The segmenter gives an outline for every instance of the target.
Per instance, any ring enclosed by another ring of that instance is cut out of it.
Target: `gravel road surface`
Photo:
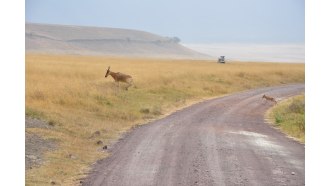
[[[137,128],[128,134],[109,149],[111,156],[97,162],[86,179],[82,181],[82,185],[91,185],[95,186],[106,185],[122,186],[173,185],[258,185],[262,186],[295,185],[305,185],[305,146],[287,137],[277,130],[269,126],[264,119],[265,111],[274,104],[261,99],[263,94],[272,96],[279,100],[304,92],[305,88],[303,84],[290,85],[264,88],[247,91],[199,103],[176,112],[162,119]]]

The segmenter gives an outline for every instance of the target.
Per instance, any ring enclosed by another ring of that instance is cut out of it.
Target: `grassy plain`
[[[52,181],[64,185],[79,185],[79,179],[83,177],[92,163],[108,154],[102,151],[102,146],[95,143],[100,140],[107,144],[117,139],[124,132],[136,125],[142,124],[151,119],[158,118],[178,108],[206,98],[223,95],[254,88],[293,83],[303,83],[305,76],[305,64],[263,63],[248,63],[232,62],[224,65],[209,61],[187,60],[176,60],[108,57],[86,56],[26,54],[26,116],[46,119],[53,127],[52,129],[30,128],[25,130],[47,139],[55,140],[59,144],[57,150],[46,153],[45,162],[41,167],[31,169],[26,172],[26,185],[47,185]],[[134,78],[135,86],[126,91],[122,88],[118,89],[111,77],[105,78],[105,73],[108,66],[115,72],[119,71],[130,75]]]
[[[303,143],[305,143],[305,97],[304,95],[300,95],[291,98],[282,102],[281,102],[275,106],[269,111],[268,112],[268,118],[270,118],[273,124],[286,134],[294,138]]]

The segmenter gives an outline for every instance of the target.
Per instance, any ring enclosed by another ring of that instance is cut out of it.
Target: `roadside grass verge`
[[[265,63],[248,63],[232,62],[224,65],[209,61],[191,60],[152,59],[113,57],[56,55],[26,54],[26,78],[25,82],[26,88],[26,116],[45,119],[53,127],[49,129],[33,128],[25,129],[30,133],[55,141],[59,144],[57,150],[45,154],[45,162],[42,166],[26,171],[26,185],[46,185],[53,182],[64,185],[78,185],[80,179],[84,176],[93,162],[108,155],[105,151],[102,150],[103,145],[108,145],[120,137],[122,133],[139,124],[145,123],[151,119],[159,118],[176,109],[207,98],[224,95],[253,88],[295,83],[304,83],[305,73],[303,64]],[[111,66],[112,71],[125,73],[131,75],[134,79],[135,86],[126,91],[122,87],[118,88],[111,77],[104,78],[107,66]],[[96,142],[103,141],[102,145]]]
[[[305,143],[305,97],[304,95],[300,95],[291,98],[282,102],[281,102],[269,110],[267,114],[271,121],[273,125],[289,136],[290,136],[303,143]]]

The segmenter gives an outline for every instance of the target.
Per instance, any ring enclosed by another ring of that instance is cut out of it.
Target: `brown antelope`
[[[109,66],[106,72],[105,77],[105,78],[109,75],[111,75],[115,81],[116,82],[118,83],[118,88],[119,86],[119,82],[123,82],[128,84],[128,86],[124,88],[126,89],[127,91],[129,87],[132,86],[133,80],[133,78],[129,75],[124,74],[119,72],[111,72],[110,70],[110,66]]]
[[[264,100],[268,100],[274,102],[276,104],[277,104],[277,100],[276,102],[275,98],[268,96],[264,95],[261,97],[266,99]]]

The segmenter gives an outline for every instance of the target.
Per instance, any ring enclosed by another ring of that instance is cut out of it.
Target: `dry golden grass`
[[[65,185],[75,185],[79,183],[78,179],[82,178],[92,163],[107,155],[95,141],[101,140],[106,143],[118,138],[121,133],[140,123],[143,123],[152,118],[158,118],[174,109],[205,98],[223,95],[252,88],[300,82],[304,82],[304,64],[256,63],[244,63],[234,62],[223,65],[208,61],[178,60],[140,59],[113,57],[73,56],[57,55],[48,55],[26,54],[26,115],[32,117],[39,117],[47,120],[54,125],[54,129],[27,129],[29,133],[34,133],[48,139],[56,140],[59,145],[58,150],[46,153],[46,162],[39,168],[30,169],[26,173],[26,185],[45,185],[53,181]],[[118,89],[111,77],[104,78],[106,68],[110,65],[112,71],[119,71],[131,75],[134,79],[136,87],[131,88],[127,92],[123,88]],[[100,131],[101,136],[91,137],[95,131]],[[75,159],[69,158],[69,154],[74,155]]]
[[[284,133],[302,143],[305,143],[305,95],[299,95],[283,101],[278,104],[269,110],[266,115],[270,120],[275,127],[280,129]]]

